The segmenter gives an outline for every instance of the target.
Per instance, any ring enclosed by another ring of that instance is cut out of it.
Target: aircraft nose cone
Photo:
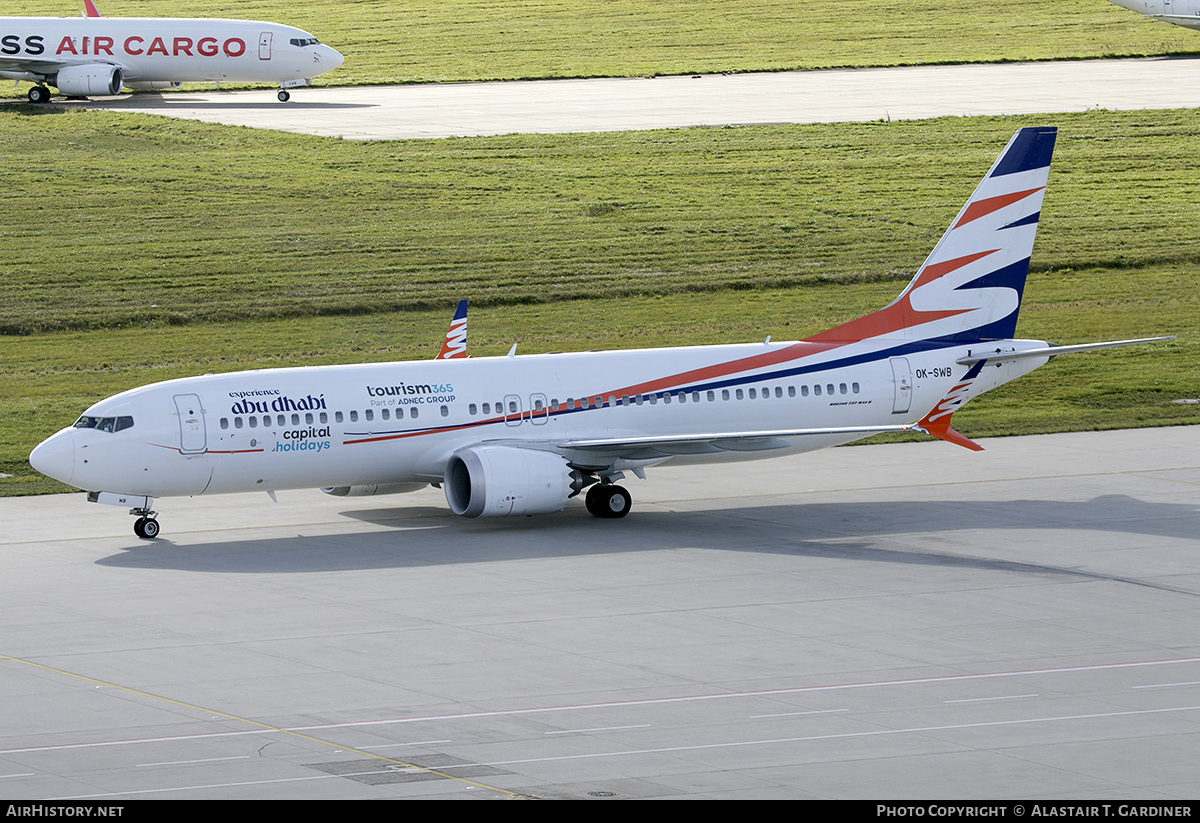
[[[338,68],[344,63],[344,56],[336,50],[327,46],[323,46],[320,60],[323,71],[329,71]]]
[[[65,483],[70,483],[74,473],[74,438],[72,430],[63,430],[48,438],[34,448],[29,457],[29,461],[33,468],[42,474]]]

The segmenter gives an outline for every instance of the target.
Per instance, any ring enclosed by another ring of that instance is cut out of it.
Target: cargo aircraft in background
[[[0,18],[0,77],[34,83],[27,96],[31,103],[49,102],[52,85],[67,97],[117,94],[125,87],[142,90],[178,88],[183,82],[234,82],[279,84],[278,100],[290,100],[290,89],[311,84],[311,79],[341,66],[344,56],[301,29],[269,22],[224,19],[116,18],[101,17],[91,0],[86,0],[86,16],[78,18]]]
[[[800,341],[633,350],[516,356],[515,347],[505,356],[259,370],[176,379],[126,391],[92,405],[76,422],[37,445],[29,460],[39,472],[86,491],[89,500],[129,507],[138,537],[153,538],[160,533],[152,498],[315,487],[339,496],[411,491],[431,484],[443,488],[451,512],[470,517],[543,514],[562,510],[570,498],[586,490],[586,508],[596,517],[624,517],[632,497],[617,481],[660,464],[712,464],[802,452],[843,444],[880,432],[916,430],[971,449],[981,448],[951,427],[951,417],[966,401],[1044,365],[1055,355],[1146,342],[1151,338],[1064,346],[1014,337],[1056,134],[1053,128],[1024,128],[1014,136],[902,294],[881,310]]]
[[[1147,17],[1161,20],[1176,25],[1194,29],[1200,29],[1200,0],[1109,0],[1114,4],[1142,14]]]

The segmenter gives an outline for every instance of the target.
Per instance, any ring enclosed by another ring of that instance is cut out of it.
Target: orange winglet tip
[[[936,421],[931,421],[928,417],[919,422],[914,428],[922,431],[929,435],[974,451],[983,451],[983,447],[955,430],[950,425],[950,414]]]

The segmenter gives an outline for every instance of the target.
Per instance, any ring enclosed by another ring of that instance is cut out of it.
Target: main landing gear
[[[621,518],[628,514],[631,508],[632,502],[631,496],[625,488],[615,485],[597,483],[588,490],[585,499],[586,509],[594,516],[604,518]]]
[[[290,93],[286,90],[280,90],[277,94],[277,99],[281,102],[287,103],[290,99]]]
[[[51,98],[51,92],[46,86],[38,85],[34,85],[27,94],[27,98],[31,104],[41,104],[48,103]]]

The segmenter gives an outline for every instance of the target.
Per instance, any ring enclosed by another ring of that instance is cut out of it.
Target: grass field
[[[590,298],[771,288],[908,276],[920,262],[1012,131],[1028,119],[967,119],[858,125],[761,127],[372,143],[349,142],[99,112],[32,113],[0,113],[0,140],[11,152],[0,202],[4,211],[0,334],[312,315],[359,314],[442,307],[465,295],[478,306]],[[1200,186],[1191,163],[1200,148],[1200,118],[1192,111],[1082,114],[1058,117],[1063,129],[1035,263],[1039,269],[1191,267],[1200,255],[1200,223],[1180,217],[1193,211]]]
[[[223,17],[270,20],[302,27],[341,51],[347,58],[343,68],[317,81],[322,84],[349,84],[564,77],[618,76],[963,62],[977,62],[1195,53],[1200,47],[1196,33],[1142,18],[1102,0],[999,0],[967,5],[955,0],[882,0],[863,6],[832,0],[553,0],[447,0],[437,3],[409,0],[347,0],[337,3],[297,3],[286,0],[243,2],[200,0],[183,5],[163,0],[101,0],[100,11],[110,16]],[[83,0],[55,0],[50,4],[25,0],[5,4],[7,15],[78,15]]]
[[[0,109],[5,224],[0,234],[0,469],[0,495],[64,490],[32,472],[25,459],[32,445],[102,397],[152,380],[239,368],[433,356],[457,298],[472,300],[471,347],[475,354],[500,354],[517,341],[522,352],[798,338],[880,307],[900,290],[1012,132],[1029,118],[942,119],[937,121],[359,143],[136,116],[15,106]],[[855,17],[830,1],[490,3],[453,0],[436,6],[371,1],[307,7],[278,3],[100,6],[109,15],[181,14],[276,19],[312,30],[349,56],[329,83],[635,74],[1184,52],[1197,46],[1194,33],[1145,21],[1102,0],[997,1],[968,13],[946,1],[878,3]],[[1200,116],[1192,111],[1091,113],[1044,118],[1062,127],[1019,334],[1064,342],[1178,333],[1172,343],[1065,358],[963,410],[955,423],[970,436],[1200,422],[1200,407],[1172,401],[1200,396],[1200,227],[1194,159],[1200,149]],[[16,4],[9,14],[72,14],[75,9]]]

